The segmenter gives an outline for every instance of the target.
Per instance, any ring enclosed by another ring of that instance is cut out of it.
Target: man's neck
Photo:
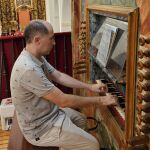
[[[42,57],[37,51],[35,47],[34,49],[34,47],[30,45],[26,45],[25,50],[27,51],[35,57],[40,60],[41,60],[41,56]]]

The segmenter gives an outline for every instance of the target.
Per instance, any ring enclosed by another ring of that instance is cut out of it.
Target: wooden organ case
[[[93,82],[97,80],[100,80],[105,83],[108,87],[108,92],[117,95],[119,106],[100,107],[102,108],[95,107],[95,113],[96,117],[99,121],[99,126],[97,130],[97,135],[100,141],[102,147],[112,150],[147,150],[150,148],[149,144],[150,122],[150,110],[149,106],[150,98],[149,89],[150,91],[149,80],[149,71],[140,71],[137,64],[143,64],[144,59],[139,61],[138,56],[138,43],[138,36],[139,12],[138,8],[128,8],[112,6],[98,5],[93,5],[86,8],[86,41],[87,47],[86,56],[86,60],[88,64],[87,70],[88,76],[87,78]],[[144,58],[145,56],[144,49],[142,55]],[[145,79],[147,76],[148,80]],[[146,77],[144,76],[146,73]]]

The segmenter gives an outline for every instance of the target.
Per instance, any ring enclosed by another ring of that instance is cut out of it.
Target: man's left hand
[[[99,82],[101,83],[93,84],[91,85],[91,89],[89,89],[93,92],[97,92],[101,94],[99,95],[106,95],[106,94],[108,91],[107,85],[103,84],[105,83]]]

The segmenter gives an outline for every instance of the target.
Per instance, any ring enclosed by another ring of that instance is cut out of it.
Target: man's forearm
[[[61,72],[61,76],[60,76],[58,80],[57,78],[57,81],[58,83],[68,87],[75,88],[84,88],[90,90],[91,86],[90,84],[85,83],[73,78],[66,74],[62,73]]]
[[[61,107],[72,107],[72,108],[89,106],[93,104],[97,104],[95,105],[99,104],[100,105],[101,98],[99,97],[85,97],[68,94],[65,94],[63,100],[62,99],[63,103]]]
[[[45,99],[49,100],[57,105],[61,107],[74,107],[72,108],[87,106],[93,104],[100,105],[98,106],[103,105],[108,105],[116,103],[116,97],[112,96],[114,95],[108,94],[107,96],[97,97],[87,97],[79,96],[68,94],[63,93],[63,92],[56,87],[54,87],[53,90],[50,91],[50,93],[42,97]]]

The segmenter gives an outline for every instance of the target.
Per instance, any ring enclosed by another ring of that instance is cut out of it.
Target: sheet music
[[[97,54],[96,59],[105,67],[106,67],[110,52],[112,48],[117,32],[118,28],[109,24],[105,24],[103,27],[102,37],[101,38]]]

